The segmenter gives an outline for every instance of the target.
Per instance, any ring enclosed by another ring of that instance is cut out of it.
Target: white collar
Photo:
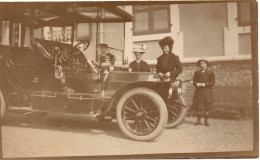
[[[142,62],[141,61],[140,59],[139,61],[137,60],[135,61],[138,63]]]

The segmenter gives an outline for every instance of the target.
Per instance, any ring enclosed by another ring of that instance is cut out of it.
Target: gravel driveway
[[[26,118],[26,116],[20,114],[8,113],[7,118],[2,128],[2,150],[4,158],[31,157],[49,157],[72,156],[86,156],[109,155],[157,154],[162,153],[191,153],[212,152],[251,151],[253,148],[253,122],[251,119],[241,120],[236,120],[210,119],[210,127],[203,126],[194,126],[195,118],[187,117],[184,123],[176,128],[172,129],[166,129],[161,136],[152,142],[141,142],[129,140],[123,135],[115,120],[111,123],[104,123],[96,122],[85,117],[79,117],[68,115],[50,114],[43,118]]]

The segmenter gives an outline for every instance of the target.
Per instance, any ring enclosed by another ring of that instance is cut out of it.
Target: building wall
[[[147,61],[150,65],[152,71],[156,63],[156,58],[162,54],[158,41],[166,36],[171,36],[174,40],[173,52],[179,56],[184,70],[180,76],[185,80],[192,79],[195,71],[197,69],[196,62],[201,56],[206,56],[209,60],[211,64],[211,68],[214,72],[216,76],[216,84],[214,88],[215,100],[215,107],[224,106],[227,110],[233,107],[239,109],[252,107],[252,87],[251,34],[251,26],[238,26],[238,21],[237,2],[210,3],[178,4],[170,4],[171,14],[171,32],[169,33],[145,35],[143,36],[133,36],[132,31],[132,23],[128,24],[126,30],[128,42],[131,45],[147,44],[149,50],[143,55],[143,59]],[[187,91],[185,97],[189,105],[191,105],[194,92],[194,87],[190,82],[186,82]],[[134,58],[133,54],[128,53],[127,56]],[[128,10],[132,10],[130,6]]]
[[[180,29],[183,33],[183,45],[184,43],[183,53],[185,58],[193,57],[208,56],[224,56],[224,27],[227,27],[227,3],[213,3],[207,4],[203,3],[201,4],[179,4],[180,16]]]
[[[238,50],[238,54],[241,55],[250,55],[251,53],[251,33],[246,33],[244,34],[239,34],[238,37],[238,46],[239,46]]]
[[[85,52],[87,56],[90,60],[94,60],[95,62],[96,58],[96,55],[92,53],[96,53],[96,28],[97,28],[95,23],[94,23],[92,24],[91,25],[91,34],[90,45],[89,47]]]
[[[101,29],[101,34],[103,34],[101,43],[109,44],[108,45],[109,47],[116,48],[114,49],[109,49],[109,53],[110,52],[114,55],[116,59],[116,63],[119,65],[123,64],[122,63],[124,52],[123,53],[124,47],[128,47],[126,46],[124,46],[124,23],[103,23],[103,29]]]
[[[142,58],[149,61],[156,60],[162,53],[161,47],[159,45],[159,40],[154,40],[152,41],[146,41],[134,42],[134,45],[138,45],[145,44],[147,47],[147,53],[143,54]]]

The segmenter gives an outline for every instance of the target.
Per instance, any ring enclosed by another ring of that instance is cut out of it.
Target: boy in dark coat
[[[146,52],[146,46],[144,45],[140,45],[142,46],[137,46],[133,48],[133,51],[135,55],[136,59],[137,60],[135,60],[130,63],[129,70],[131,72],[150,72],[150,70],[149,66],[146,62],[142,60],[142,54]]]
[[[203,114],[205,117],[205,125],[208,126],[209,126],[208,120],[208,116],[210,108],[212,107],[213,101],[213,93],[212,88],[215,84],[215,76],[214,72],[208,69],[209,65],[209,63],[207,59],[203,57],[199,60],[198,60],[197,64],[200,68],[200,70],[199,70],[194,73],[193,80],[193,85],[196,87],[195,90],[193,98],[193,104],[195,108],[197,116],[197,121],[195,125],[200,125],[201,123],[202,122],[200,120]]]

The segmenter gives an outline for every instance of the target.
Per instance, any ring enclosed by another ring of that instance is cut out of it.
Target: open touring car
[[[106,52],[106,45],[97,45],[102,51],[91,53],[87,49],[91,41],[80,41],[76,42],[73,37],[74,33],[73,26],[82,23],[90,23],[125,22],[132,21],[132,15],[121,8],[116,6],[102,6],[102,4],[84,3],[58,3],[43,2],[39,3],[0,3],[0,19],[7,21],[18,22],[30,29],[30,33],[35,29],[48,26],[57,27],[72,26],[71,39],[71,44],[35,38],[32,36],[26,36],[26,30],[22,30],[22,41],[21,46],[4,45],[0,45],[0,87],[1,119],[3,119],[7,111],[22,111],[32,113],[46,113],[53,112],[79,114],[83,115],[94,116],[99,120],[103,120],[108,116],[112,118],[116,118],[119,126],[123,133],[128,137],[135,140],[146,141],[151,141],[158,137],[163,131],[165,127],[174,127],[180,124],[183,120],[187,111],[187,107],[181,94],[182,84],[181,79],[174,82],[168,82],[160,81],[156,73],[150,72],[137,73],[128,72],[123,68],[113,66],[113,56],[108,56]],[[88,54],[95,54],[96,58],[94,63],[88,58]],[[28,37],[31,45],[25,48],[24,43]],[[107,12],[106,16],[100,16],[102,12]],[[161,91],[161,88],[166,88],[166,92]]]

